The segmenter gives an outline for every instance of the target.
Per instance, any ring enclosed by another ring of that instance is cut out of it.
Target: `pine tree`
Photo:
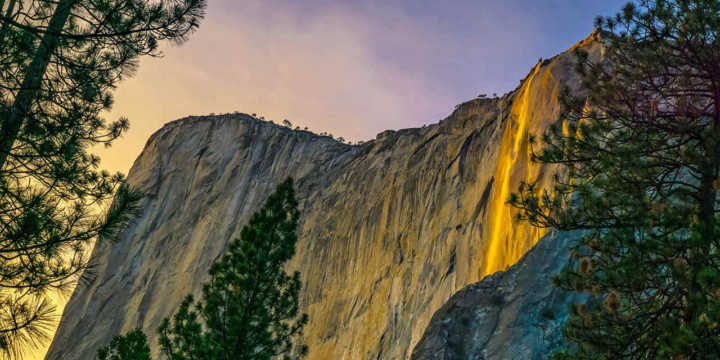
[[[127,129],[128,121],[124,119],[109,123],[99,115],[112,106],[112,91],[120,79],[133,74],[141,55],[159,56],[158,41],[167,40],[182,42],[197,26],[205,7],[205,0],[0,0],[0,348],[10,355],[21,355],[17,352],[25,346],[39,344],[53,319],[53,306],[46,296],[51,290],[68,288],[89,265],[86,250],[96,238],[111,238],[129,219],[137,205],[139,194],[123,185],[125,179],[119,174],[112,175],[99,169],[99,158],[87,151],[92,145],[109,145]]]
[[[150,360],[150,349],[147,343],[146,335],[139,329],[136,329],[121,336],[117,336],[113,338],[109,345],[98,350],[98,360]]]
[[[225,359],[270,360],[282,355],[286,359],[303,357],[307,351],[307,347],[299,342],[298,337],[307,321],[307,315],[298,313],[298,298],[301,285],[298,271],[289,276],[284,269],[284,264],[295,254],[296,232],[299,214],[294,192],[292,179],[288,179],[277,187],[261,209],[252,216],[248,224],[242,229],[240,237],[231,242],[227,253],[211,267],[209,272],[211,280],[203,287],[203,299],[195,304],[192,297],[187,297],[172,319],[165,319],[160,329],[160,344],[163,352],[169,360],[190,359],[200,359],[207,360]]]
[[[521,209],[521,217],[537,226],[568,230],[584,230],[584,235],[573,249],[573,261],[555,279],[555,286],[588,294],[588,301],[573,305],[564,333],[568,345],[556,358],[605,359],[716,359],[720,353],[720,231],[717,223],[720,156],[720,3],[716,0],[644,0],[627,6],[615,17],[599,18],[597,22],[605,47],[603,60],[591,60],[587,53],[578,52],[578,69],[586,95],[574,96],[564,92],[563,126],[554,126],[543,137],[544,146],[534,157],[540,162],[559,165],[553,188],[539,195],[536,184],[524,184],[509,202]]]

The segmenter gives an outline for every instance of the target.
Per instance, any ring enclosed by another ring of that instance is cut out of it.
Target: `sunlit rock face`
[[[302,214],[296,255],[288,268],[301,271],[304,287],[300,306],[311,318],[304,337],[311,350],[308,359],[408,359],[433,315],[456,291],[514,263],[543,235],[525,224],[517,224],[504,203],[521,182],[538,178],[545,184],[553,171],[529,163],[527,134],[541,132],[558,118],[558,95],[562,86],[576,84],[571,53],[565,53],[537,65],[517,90],[497,99],[479,99],[460,104],[450,116],[434,126],[381,133],[375,140],[359,146],[343,145],[329,138],[284,128],[241,115],[193,117],[171,122],[152,136],[128,175],[128,181],[146,193],[142,215],[122,235],[117,243],[101,242],[94,251],[96,280],[77,289],[69,302],[47,358],[52,359],[88,359],[113,336],[141,326],[149,336],[153,351],[157,353],[156,330],[163,318],[171,315],[187,293],[199,294],[209,268],[277,184],[289,176],[295,177]],[[579,46],[599,53],[599,44],[588,40]]]

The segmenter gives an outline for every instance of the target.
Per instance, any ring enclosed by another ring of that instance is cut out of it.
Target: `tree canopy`
[[[112,91],[120,80],[133,74],[142,55],[158,56],[158,42],[166,39],[180,44],[197,27],[205,9],[205,0],[0,0],[0,349],[13,356],[25,345],[38,345],[53,319],[53,306],[46,296],[52,289],[66,289],[90,266],[86,251],[96,238],[112,238],[127,222],[136,208],[140,194],[124,185],[124,176],[100,170],[100,159],[88,151],[91,146],[102,144],[108,146],[128,128],[128,119],[107,122],[101,115],[113,105]]]
[[[720,2],[713,0],[644,0],[629,4],[616,16],[597,20],[605,50],[603,59],[594,59],[578,50],[578,69],[585,94],[564,93],[562,121],[544,135],[542,149],[535,153],[534,160],[559,166],[554,187],[541,193],[535,184],[524,184],[510,202],[521,209],[520,217],[538,226],[567,230],[585,230],[585,235],[574,248],[572,263],[555,278],[555,284],[564,289],[588,293],[588,300],[574,305],[564,333],[568,346],[557,358],[606,359],[651,359],[660,358],[693,359],[716,358],[720,351],[720,229],[717,223],[720,157]]]
[[[306,354],[308,348],[298,340],[308,319],[306,314],[299,314],[298,300],[301,284],[298,271],[289,276],[284,269],[285,264],[295,254],[296,232],[299,214],[291,178],[279,185],[276,190],[242,230],[239,238],[232,241],[226,254],[212,266],[209,272],[211,279],[203,288],[203,298],[195,304],[193,296],[188,296],[171,319],[165,319],[160,329],[160,344],[163,352],[169,360],[192,359],[215,360],[225,359],[270,360],[281,356],[286,359],[299,358]]]
[[[122,336],[117,336],[113,338],[109,345],[98,350],[97,360],[151,360],[150,349],[147,343],[146,335],[139,329],[135,329]]]

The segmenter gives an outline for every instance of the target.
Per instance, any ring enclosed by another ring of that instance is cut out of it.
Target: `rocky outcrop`
[[[407,359],[434,314],[456,291],[516,262],[543,234],[514,220],[504,202],[521,181],[536,179],[545,184],[552,171],[529,163],[527,135],[544,131],[558,117],[558,93],[564,84],[575,84],[572,54],[565,53],[537,65],[518,89],[498,99],[476,99],[460,105],[441,123],[421,128],[382,132],[375,140],[359,146],[346,145],[311,133],[291,130],[243,115],[191,117],[169,123],[151,137],[129,173],[128,181],[146,194],[141,215],[115,242],[101,241],[94,250],[95,281],[77,288],[69,302],[47,359],[88,359],[113,336],[140,326],[145,330],[156,353],[156,330],[162,318],[171,315],[186,293],[199,293],[211,263],[216,260],[277,183],[289,176],[295,177],[302,214],[296,255],[288,267],[301,271],[303,284],[301,307],[311,318],[304,335],[313,359]],[[597,53],[599,45],[589,40],[579,45]]]
[[[569,316],[568,307],[570,303],[580,301],[578,293],[568,293],[551,286],[552,276],[560,271],[570,260],[568,247],[578,234],[561,233],[547,235],[515,265],[505,271],[498,272],[485,278],[480,282],[468,286],[457,293],[434,315],[422,338],[414,349],[412,356],[413,360],[506,359],[522,359],[533,360],[548,359],[552,352],[560,346],[563,323]]]

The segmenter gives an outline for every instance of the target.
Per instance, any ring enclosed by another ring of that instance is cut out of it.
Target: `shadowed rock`
[[[569,315],[568,307],[571,302],[579,300],[579,295],[551,287],[552,276],[558,273],[570,259],[568,245],[577,237],[569,233],[560,233],[556,235],[547,235],[515,265],[505,271],[498,272],[464,288],[450,298],[446,304],[435,313],[423,336],[412,353],[412,360],[507,359],[521,359],[534,360],[547,359],[560,344],[563,324]]]

